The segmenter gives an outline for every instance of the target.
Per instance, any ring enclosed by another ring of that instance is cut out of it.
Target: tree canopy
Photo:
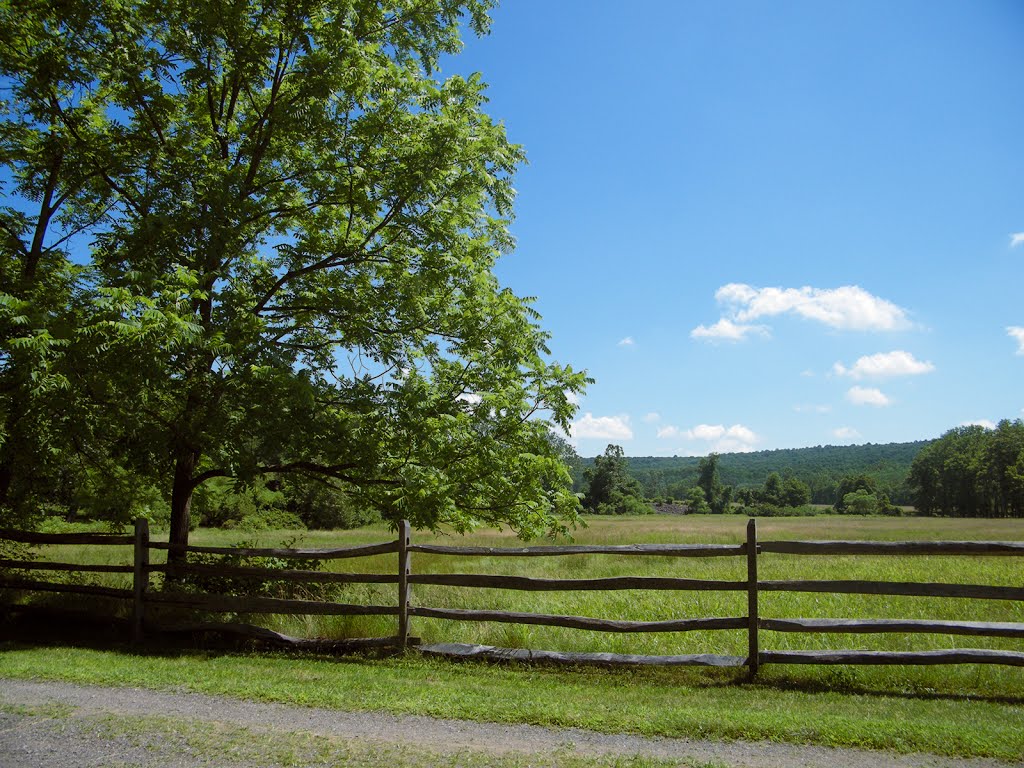
[[[700,459],[698,466],[698,476],[696,486],[703,491],[704,498],[712,513],[721,514],[728,511],[733,491],[732,487],[722,484],[719,474],[719,464],[720,456],[716,453],[712,453],[705,457]]]
[[[651,507],[644,502],[640,485],[629,473],[628,462],[621,446],[609,444],[606,448],[604,454],[595,458],[593,467],[586,469],[584,475],[587,482],[587,488],[583,497],[583,508],[597,514],[646,514],[652,511]]]
[[[0,501],[11,512],[37,501],[41,478],[76,466],[77,477],[156,489],[170,499],[172,544],[186,543],[195,489],[216,477],[244,483],[263,475],[306,475],[331,484],[354,502],[426,526],[506,522],[526,536],[566,524],[578,506],[567,471],[547,437],[550,424],[567,431],[575,409],[567,394],[583,390],[586,375],[549,360],[546,335],[528,301],[501,287],[491,269],[511,247],[512,176],[524,153],[484,111],[485,89],[480,76],[437,78],[440,57],[459,52],[461,25],[480,35],[488,30],[491,0],[285,0],[184,3],[174,0],[71,0],[0,6],[0,73],[8,89],[0,117],[0,155],[6,204],[1,210]]]
[[[1024,517],[1024,421],[1003,419],[993,430],[977,425],[962,426],[949,430],[939,439],[922,450],[912,465],[909,481],[915,491],[915,506],[921,514],[961,517]]]

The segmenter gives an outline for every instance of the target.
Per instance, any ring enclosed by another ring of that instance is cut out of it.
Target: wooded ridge
[[[912,498],[906,483],[912,462],[920,451],[933,441],[923,440],[914,442],[844,446],[828,445],[803,448],[720,454],[719,470],[722,483],[742,488],[759,486],[771,472],[794,477],[808,484],[811,490],[811,503],[833,505],[838,484],[844,476],[866,474],[873,477],[894,504],[912,504]],[[685,498],[685,489],[697,484],[699,457],[649,457],[627,457],[629,472],[640,484],[646,497],[671,496],[675,498]],[[595,463],[593,458],[582,458],[578,474]]]

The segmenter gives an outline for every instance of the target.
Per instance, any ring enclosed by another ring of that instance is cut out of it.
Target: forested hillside
[[[839,481],[845,476],[865,474],[875,479],[880,491],[886,492],[894,504],[913,504],[906,482],[914,457],[931,441],[917,441],[908,443],[870,444],[855,446],[824,446],[743,453],[721,454],[718,466],[722,482],[740,489],[760,486],[771,472],[776,472],[785,477],[794,477],[806,483],[811,490],[813,504],[834,504]],[[629,457],[628,462],[629,473],[640,483],[646,498],[682,498],[697,482],[700,457]],[[581,470],[593,464],[594,458],[582,459]]]

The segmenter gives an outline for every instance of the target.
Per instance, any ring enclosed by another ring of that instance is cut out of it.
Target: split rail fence
[[[941,664],[980,663],[1024,666],[1024,651],[960,649],[917,651],[826,650],[772,650],[761,648],[759,631],[814,633],[926,633],[1024,639],[1024,623],[906,619],[762,618],[758,598],[764,592],[804,592],[1024,601],[1024,587],[938,583],[849,580],[763,580],[758,577],[759,557],[771,553],[806,556],[855,555],[892,555],[1024,556],[1024,542],[758,541],[756,520],[748,521],[746,541],[739,544],[661,544],[537,546],[503,548],[412,544],[409,523],[401,521],[396,541],[331,549],[257,548],[188,546],[185,553],[318,560],[397,555],[396,571],[388,573],[354,573],[199,564],[150,564],[151,550],[170,550],[169,543],[150,540],[147,521],[139,520],[132,535],[94,534],[46,534],[0,530],[0,539],[31,544],[132,545],[135,555],[133,565],[90,565],[0,558],[0,589],[71,593],[130,601],[131,640],[141,642],[148,630],[231,631],[266,640],[311,647],[415,646],[427,654],[481,658],[565,661],[580,664],[623,664],[745,666],[754,675],[763,664]],[[412,603],[411,588],[415,585],[542,591],[623,590],[732,591],[747,593],[746,616],[690,618],[655,621],[627,621],[576,616],[421,606]],[[455,643],[423,645],[409,632],[411,618],[538,625],[617,633],[746,630],[747,656],[704,654],[661,656],[510,649]],[[616,555],[688,558],[733,557],[746,559],[746,580],[720,580],[632,576],[578,579],[472,574],[414,574],[411,567],[413,553],[458,557],[560,557],[580,555]],[[146,619],[153,606],[173,606],[209,613],[252,614],[378,615],[396,617],[395,636],[332,642],[291,638],[247,624],[205,622],[158,627]],[[394,584],[398,594],[395,605],[365,605],[312,600],[151,590],[150,575],[172,570],[177,574],[302,583]],[[24,577],[25,571],[41,571],[132,574],[132,589],[39,581]]]

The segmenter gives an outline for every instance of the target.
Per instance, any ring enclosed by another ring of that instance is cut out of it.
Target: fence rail
[[[22,531],[7,529],[0,529],[0,539],[19,543],[40,544],[83,544],[106,545],[122,545],[134,543],[134,536],[125,535],[102,533],[72,533],[54,534]]]
[[[745,553],[747,545],[685,545],[634,544],[628,545],[593,546],[581,545],[497,548],[493,547],[470,547],[427,545],[409,545],[409,551],[442,555],[467,556],[503,556],[510,557],[555,556],[593,554],[661,556],[676,557],[700,557],[733,556]]]
[[[194,621],[160,629],[174,631],[228,631],[271,642],[334,649],[389,645],[401,648],[420,644],[410,633],[410,618],[537,625],[613,633],[637,633],[746,630],[748,650],[745,657],[709,653],[666,656],[506,649],[452,642],[420,647],[423,653],[476,658],[547,660],[586,664],[621,664],[746,666],[752,675],[764,664],[945,664],[978,663],[1024,666],[1024,652],[982,649],[911,651],[830,650],[776,651],[761,648],[759,631],[794,633],[919,633],[1024,639],[1024,623],[909,619],[813,618],[772,618],[760,616],[761,592],[805,592],[1024,601],[1024,587],[963,584],[850,580],[761,580],[758,575],[759,559],[766,554],[810,556],[837,555],[1024,556],[1024,542],[988,541],[887,542],[871,541],[758,541],[756,520],[748,521],[746,541],[740,544],[647,544],[508,547],[448,546],[412,543],[409,523],[401,521],[395,541],[326,549],[188,546],[185,554],[323,561],[397,554],[396,570],[389,573],[353,573],[180,562],[170,565],[150,563],[151,550],[172,550],[170,543],[151,541],[146,521],[139,520],[132,535],[106,534],[53,534],[0,530],[0,540],[37,545],[132,546],[133,565],[92,565],[19,559],[0,559],[0,589],[68,593],[131,601],[132,641],[141,642],[146,631],[157,626],[145,618],[149,607],[170,606],[209,613],[394,616],[397,624],[395,636],[334,641],[292,638],[259,626],[227,622]],[[653,621],[641,621],[483,609],[441,608],[412,604],[412,587],[416,585],[536,591],[601,591],[624,590],[718,591],[747,592],[746,616],[681,618]],[[640,576],[569,579],[470,573],[412,573],[412,560],[415,553],[457,557],[562,557],[583,555],[648,556],[676,558],[735,557],[746,561],[746,580],[722,580]],[[151,590],[150,577],[156,573],[299,584],[394,584],[397,592],[395,605],[362,605],[319,600]],[[40,581],[23,574],[37,572],[132,574],[131,589]]]
[[[319,560],[364,557],[390,553],[398,551],[398,542],[387,542],[379,544],[325,549],[308,549],[221,547],[189,546],[184,549],[189,553],[227,555],[243,557],[274,557],[294,559],[314,559]],[[150,542],[149,549],[168,550],[175,548],[170,544],[163,542]]]

